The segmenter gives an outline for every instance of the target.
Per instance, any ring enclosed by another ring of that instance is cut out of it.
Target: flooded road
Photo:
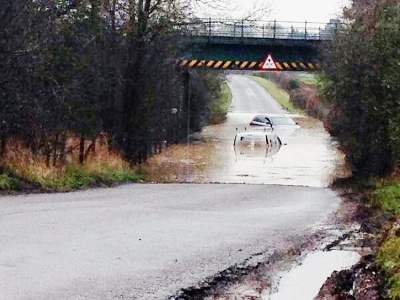
[[[276,131],[283,143],[278,152],[271,156],[255,151],[248,155],[235,154],[233,140],[237,130],[244,130],[256,112],[252,111],[253,101],[265,99],[259,103],[260,113],[269,112],[272,99],[264,90],[257,88],[245,93],[255,95],[247,99],[240,94],[248,78],[235,77],[230,81],[235,103],[224,124],[206,127],[189,145],[173,145],[141,166],[141,170],[147,177],[147,181],[173,183],[169,184],[128,184],[113,188],[79,191],[71,193],[23,195],[0,197],[0,243],[0,299],[204,299],[211,294],[214,300],[215,290],[208,292],[209,282],[222,280],[216,284],[225,287],[231,280],[249,274],[249,285],[254,284],[254,273],[249,272],[262,265],[267,273],[260,273],[259,297],[251,298],[222,295],[220,299],[261,299],[261,294],[269,296],[272,292],[268,288],[272,281],[266,275],[277,271],[271,260],[292,262],[291,258],[313,248],[313,243],[326,236],[324,228],[338,228],[337,213],[341,202],[336,193],[326,187],[333,177],[344,164],[335,144],[324,130],[320,122],[304,117],[295,117],[301,127],[293,131]],[[192,290],[202,297],[183,296]],[[206,183],[248,183],[244,184],[210,184]],[[175,184],[180,182],[203,183],[199,184]],[[234,111],[238,107],[245,112]]]
[[[337,149],[337,145],[332,140],[319,121],[313,120],[303,117],[293,117],[302,127],[298,129],[290,129],[274,130],[281,140],[283,144],[277,153],[271,156],[265,153],[252,151],[241,153],[235,150],[233,144],[236,128],[245,129],[254,114],[230,113],[227,121],[224,125],[211,127],[205,129],[204,135],[213,139],[214,147],[211,157],[211,166],[208,170],[208,178],[210,182],[231,183],[272,184],[326,187],[344,166],[343,157]]]
[[[225,123],[206,127],[199,136],[200,142],[189,145],[175,145],[164,153],[150,159],[144,168],[147,180],[154,182],[228,183],[257,184],[274,184],[296,186],[327,187],[335,177],[344,176],[348,173],[343,156],[337,148],[336,144],[324,128],[322,122],[305,116],[291,116],[301,127],[297,129],[276,129],[272,131],[279,136],[283,144],[277,153],[272,156],[263,151],[250,151],[242,154],[235,150],[233,143],[236,132],[250,131],[249,124],[256,113],[286,113],[269,94],[249,78],[242,76],[235,75],[227,77],[233,96],[232,105]]]

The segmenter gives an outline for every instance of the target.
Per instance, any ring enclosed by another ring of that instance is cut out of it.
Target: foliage
[[[189,131],[199,130],[207,121],[210,105],[220,93],[218,73],[204,73],[194,70],[187,79],[186,72],[175,66],[175,59],[183,47],[184,41],[179,41],[172,25],[184,17],[184,11],[179,1],[169,0],[106,1],[94,0],[65,1],[61,0],[49,0],[27,1],[23,0],[5,1],[0,0],[0,106],[0,167],[8,164],[6,158],[6,145],[16,140],[24,140],[23,148],[31,152],[30,160],[32,166],[38,163],[43,170],[65,164],[69,153],[68,136],[73,133],[78,136],[78,163],[83,165],[91,148],[87,143],[106,133],[110,143],[109,147],[118,149],[132,164],[145,158],[155,143],[184,141]],[[28,165],[27,170],[32,170],[32,175],[20,168],[16,168],[29,178],[40,174]]]
[[[100,171],[96,172],[88,172],[83,166],[79,165],[71,165],[66,168],[65,176],[57,182],[56,180],[56,188],[61,189],[78,189],[83,187],[92,186],[108,186],[111,184],[118,182],[129,182],[136,181],[141,178],[137,174],[130,172],[125,171],[105,170]]]
[[[400,299],[400,240],[400,227],[396,226],[392,228],[386,240],[382,245],[378,251],[377,256],[377,262],[381,269],[385,272],[387,279],[387,287],[389,291],[389,295],[391,299]]]
[[[331,113],[329,119],[329,127],[332,133],[337,137],[344,148],[355,175],[364,176],[384,175],[395,169],[399,162],[400,144],[400,104],[399,100],[400,90],[400,78],[398,67],[400,38],[398,34],[400,26],[400,7],[396,5],[392,6],[388,5],[384,6],[379,5],[368,9],[381,8],[374,24],[375,28],[371,31],[370,22],[366,25],[361,17],[349,25],[344,27],[333,42],[327,48],[324,54],[323,74],[326,78],[325,97],[329,102],[331,107]]]
[[[393,183],[389,184],[385,184],[372,192],[371,197],[372,202],[385,212],[388,212],[398,214],[400,213],[400,183]]]
[[[299,81],[296,79],[292,78],[289,82],[289,90],[293,90],[299,88]]]
[[[220,83],[220,93],[219,97],[216,97],[211,103],[209,121],[210,124],[216,124],[225,121],[232,99],[232,96],[231,91],[227,83],[225,81]]]
[[[320,82],[320,79],[318,75],[316,74],[299,72],[299,73],[297,76],[298,80],[306,84],[318,86]]]
[[[9,190],[16,190],[20,188],[21,184],[21,182],[17,179],[10,175],[6,173],[2,174],[0,174],[0,191],[4,190],[8,191]]]
[[[98,138],[85,144],[85,149],[94,149],[90,151],[85,151],[85,162],[80,165],[77,153],[79,150],[77,146],[80,142],[78,137],[70,135],[66,137],[68,148],[71,148],[66,156],[66,161],[48,164],[46,157],[34,155],[30,149],[22,141],[15,139],[10,139],[6,146],[6,151],[3,158],[0,162],[6,169],[0,176],[0,181],[1,189],[12,190],[20,189],[55,190],[68,190],[91,186],[95,186],[110,185],[116,182],[131,181],[136,181],[141,178],[128,163],[122,159],[118,152],[110,150],[106,135]]]

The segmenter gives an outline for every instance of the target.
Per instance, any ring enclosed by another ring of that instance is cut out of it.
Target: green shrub
[[[398,52],[400,40],[400,6],[388,3],[377,6],[373,14],[377,17],[373,25],[374,30],[368,30],[363,22],[368,18],[361,18],[356,20],[340,30],[339,33],[326,49],[322,66],[325,83],[324,90],[326,100],[330,102],[331,112],[329,120],[331,132],[344,148],[354,174],[359,177],[367,177],[384,176],[393,171],[400,159],[400,117],[398,101],[400,92],[400,75],[398,63]]]
[[[385,272],[387,279],[387,287],[389,291],[390,298],[396,300],[400,299],[400,236],[400,228],[395,226],[391,231],[387,240],[383,244],[378,251],[377,256],[377,262],[381,269]]]
[[[371,194],[373,203],[384,211],[397,214],[400,213],[400,183],[395,183],[393,184],[385,185],[377,189]]]
[[[15,190],[19,189],[21,184],[19,180],[7,174],[0,174],[0,191],[3,190],[9,191],[10,190]]]
[[[220,96],[215,98],[212,102],[211,105],[210,110],[209,123],[213,124],[217,124],[222,122],[225,121],[232,99],[232,95],[229,87],[227,83],[222,81],[221,86]]]
[[[300,85],[299,86],[299,81],[297,79],[291,78],[293,79],[290,79],[288,87],[289,87],[289,90],[293,90],[298,89]]]
[[[119,171],[109,170],[105,169],[101,171],[93,172],[86,171],[83,166],[77,165],[67,166],[64,179],[61,182],[61,188],[74,189],[78,189],[83,187],[106,186],[119,182],[130,181],[136,181],[140,179],[140,175],[127,171]]]

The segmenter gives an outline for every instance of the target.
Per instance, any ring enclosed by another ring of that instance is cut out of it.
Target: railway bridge
[[[299,22],[277,21],[265,22],[257,21],[235,20],[197,19],[192,21],[175,25],[177,30],[188,43],[177,63],[182,67],[216,69],[274,71],[315,71],[319,69],[318,59],[320,48],[324,41],[332,40],[340,24],[338,20],[332,20],[328,23]]]

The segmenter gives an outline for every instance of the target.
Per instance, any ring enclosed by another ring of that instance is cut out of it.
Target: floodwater
[[[173,182],[216,183],[258,184],[319,187],[328,187],[334,179],[350,175],[344,156],[338,149],[338,145],[326,131],[321,121],[309,117],[296,115],[291,116],[300,126],[300,128],[284,129],[277,129],[273,131],[282,141],[282,145],[278,150],[271,153],[252,147],[247,148],[243,151],[235,151],[234,140],[236,133],[251,130],[249,123],[257,113],[243,113],[263,96],[250,81],[243,78],[231,77],[229,81],[233,96],[232,112],[228,113],[227,120],[223,124],[208,126],[193,138],[190,145],[174,145],[168,148],[161,154],[154,156],[145,164],[141,166],[141,170],[145,176],[146,181],[168,183]],[[279,289],[276,294],[271,294],[271,290],[257,291],[257,296],[244,299],[266,299],[272,300],[291,299],[296,295],[296,300],[309,300],[314,298],[322,285],[331,272],[354,264],[359,258],[359,254],[354,252],[331,251],[313,253],[306,257],[301,266],[295,268],[287,274],[282,274],[282,278],[279,283]],[[243,299],[235,296],[238,292],[234,289],[221,297],[225,299]],[[247,284],[243,282],[238,286],[239,292],[243,289],[247,292]],[[267,108],[261,108],[260,113]],[[238,112],[238,106],[242,111]]]
[[[237,132],[253,130],[248,125],[256,113],[246,113],[230,112],[225,123],[217,125],[207,126],[201,133],[196,136],[190,145],[174,145],[168,148],[162,153],[153,157],[141,167],[146,181],[167,183],[174,182],[211,183],[264,184],[318,187],[328,187],[334,179],[349,176],[350,172],[346,165],[344,155],[338,150],[338,145],[326,131],[321,121],[309,117],[296,115],[291,116],[301,128],[273,130],[281,139],[282,145],[277,152],[269,153],[252,149],[247,152],[236,151],[233,142]],[[359,258],[359,254],[355,252],[332,251],[313,253],[306,257],[302,265],[283,275],[278,292],[272,295],[270,290],[261,291],[263,294],[251,299],[267,299],[271,300],[292,299],[295,294],[298,300],[308,300],[313,299],[326,279],[332,272],[349,266],[357,262]],[[231,298],[227,297],[222,299],[240,299],[236,297]]]
[[[188,145],[174,145],[163,153],[152,158],[141,168],[147,181],[156,182],[226,183],[253,184],[273,184],[297,186],[327,187],[335,177],[345,176],[348,172],[341,152],[337,149],[337,145],[323,127],[322,122],[305,116],[291,116],[301,127],[297,129],[284,129],[274,130],[283,143],[278,152],[273,155],[260,151],[252,151],[245,153],[236,152],[233,143],[236,131],[249,131],[249,124],[255,114],[250,113],[229,113],[225,123],[206,127],[197,137],[200,141]]]
[[[320,251],[310,254],[306,257],[301,265],[292,269],[289,273],[283,275],[279,285],[279,292],[270,295],[268,294],[262,295],[262,300],[282,300],[293,299],[293,295],[296,295],[296,300],[307,300],[314,299],[327,278],[331,276],[332,272],[342,270],[350,267],[357,263],[362,256],[356,252],[336,251],[323,252],[325,251]]]

